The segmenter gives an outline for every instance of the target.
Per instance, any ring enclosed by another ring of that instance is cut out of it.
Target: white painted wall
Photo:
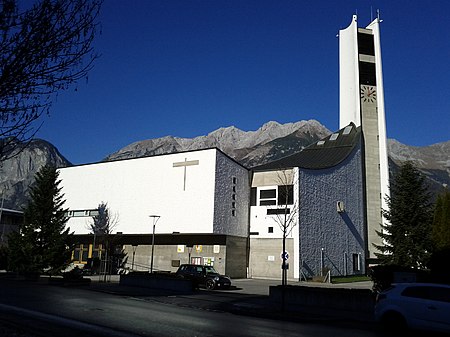
[[[293,239],[294,251],[289,252],[290,256],[288,262],[294,271],[294,278],[298,279],[300,274],[299,259],[299,246],[300,242],[299,237],[299,226],[298,222],[299,216],[299,171],[298,167],[287,171],[287,178],[283,178],[277,171],[259,172],[254,172],[252,185],[257,188],[257,195],[256,202],[257,206],[250,206],[250,233],[258,233],[258,235],[252,235],[252,238],[259,239],[279,239],[281,243],[283,236],[283,232],[280,224],[282,224],[284,215],[267,215],[267,210],[281,208],[285,206],[259,206],[260,196],[260,191],[267,189],[278,189],[278,185],[286,184],[286,179],[290,179],[288,183],[294,185],[294,196],[293,205],[288,205],[295,217],[293,224],[292,230],[286,238]],[[269,233],[268,228],[273,227],[273,233]],[[277,264],[275,268],[280,268]]]
[[[175,231],[182,233],[213,233],[214,221],[214,204],[216,180],[216,157],[219,152],[215,149],[205,150],[110,162],[92,164],[60,169],[61,186],[66,200],[65,207],[70,210],[95,209],[102,202],[107,202],[111,212],[118,214],[119,222],[114,232],[121,232],[125,234],[152,233],[152,221],[148,215],[155,214],[161,216],[156,227],[156,233],[171,233]],[[69,220],[68,225],[76,234],[88,233],[87,226],[91,218],[74,217]],[[186,167],[186,189],[183,191],[184,167],[173,167],[173,163],[186,161],[198,160],[200,164]],[[229,159],[236,166],[245,171],[247,171]],[[238,207],[246,207],[243,202]],[[223,224],[217,228],[226,228]],[[221,219],[226,222],[226,218]]]
[[[359,78],[358,55],[357,30],[357,16],[353,15],[351,24],[346,28],[339,31],[339,63],[340,93],[339,91],[340,103],[340,129],[343,128],[353,122],[357,127],[361,125],[360,114],[360,97]]]

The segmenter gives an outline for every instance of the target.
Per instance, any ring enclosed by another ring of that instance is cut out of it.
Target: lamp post
[[[131,266],[132,271],[134,271],[134,267],[135,255],[137,247],[137,244],[133,244],[132,247],[133,252],[132,259],[132,268]]]
[[[153,271],[153,264],[154,248],[155,230],[155,228],[156,224],[160,218],[160,216],[158,215],[150,215],[149,217],[153,219],[153,226],[152,243],[151,260],[150,273],[154,272]]]

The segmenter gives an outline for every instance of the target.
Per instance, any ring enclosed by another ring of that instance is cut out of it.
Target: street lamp
[[[160,218],[160,216],[158,215],[150,215],[149,217],[153,219],[153,226],[152,243],[151,260],[150,273],[154,272],[153,271],[153,264],[154,248],[155,230],[155,228],[156,224]]]

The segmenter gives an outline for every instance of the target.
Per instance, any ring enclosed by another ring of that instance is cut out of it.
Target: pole
[[[153,219],[153,224],[152,241],[151,258],[150,272],[152,275],[153,271],[153,267],[154,251],[155,230],[155,228],[156,224],[160,217],[159,215],[150,215],[149,217]]]
[[[150,272],[152,275],[153,271],[153,264],[154,250],[154,246],[155,230],[155,223],[153,223],[153,227],[152,242],[151,259],[151,263]]]
[[[134,267],[135,255],[137,247],[136,245],[132,245],[133,252],[132,261],[132,268],[131,266],[132,271],[134,271]]]

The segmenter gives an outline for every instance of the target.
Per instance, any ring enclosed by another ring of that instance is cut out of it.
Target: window
[[[272,189],[268,190],[260,190],[260,199],[276,198],[276,191],[275,189]]]
[[[268,189],[266,190],[260,190],[260,203],[259,201],[260,206],[265,206],[276,205],[277,199],[276,201],[277,193],[276,189]]]
[[[273,233],[273,227],[268,227],[268,233]]]
[[[237,179],[238,178],[234,177],[232,179],[233,184],[237,184]]]
[[[276,205],[276,200],[274,199],[272,200],[260,200],[260,206],[267,206]]]
[[[360,54],[369,55],[375,56],[374,45],[374,38],[372,34],[367,34],[359,32],[357,35],[358,43],[358,50]]]
[[[407,288],[403,291],[401,295],[403,296],[430,300],[450,303],[450,289],[442,287],[424,286],[412,286]]]
[[[332,141],[334,141],[338,138],[339,134],[337,133],[333,133],[335,134],[332,134],[329,140]]]
[[[342,134],[345,135],[351,134],[350,133],[352,129],[352,126],[350,125],[346,127],[345,128]]]
[[[250,193],[250,206],[256,206],[257,193],[257,189],[256,187],[252,187]]]
[[[286,211],[286,214],[290,214],[290,209],[288,208],[278,208],[276,209],[267,209],[267,215],[276,215],[285,214]]]
[[[75,247],[74,254],[74,261],[77,261],[75,262],[86,264],[87,261],[89,257],[89,244],[80,244]]]
[[[98,216],[99,214],[99,213],[98,209],[94,209],[96,210],[89,210],[89,216]]]
[[[72,214],[73,217],[84,217],[85,215],[85,211],[81,210],[75,210],[77,211],[73,211]]]
[[[428,287],[408,287],[403,291],[401,295],[407,297],[419,298],[424,299],[429,299],[430,296],[429,295]]]
[[[66,212],[66,216],[71,217],[90,217],[97,216],[98,214],[98,209],[91,209],[89,210],[73,210]]]
[[[355,272],[357,272],[361,270],[361,267],[360,254],[354,253],[356,254],[352,254],[353,270]]]
[[[375,86],[376,82],[375,63],[363,62],[359,62],[360,80],[360,84],[370,85]]]
[[[278,205],[292,205],[294,200],[293,195],[293,185],[281,185],[283,186],[278,186]]]

